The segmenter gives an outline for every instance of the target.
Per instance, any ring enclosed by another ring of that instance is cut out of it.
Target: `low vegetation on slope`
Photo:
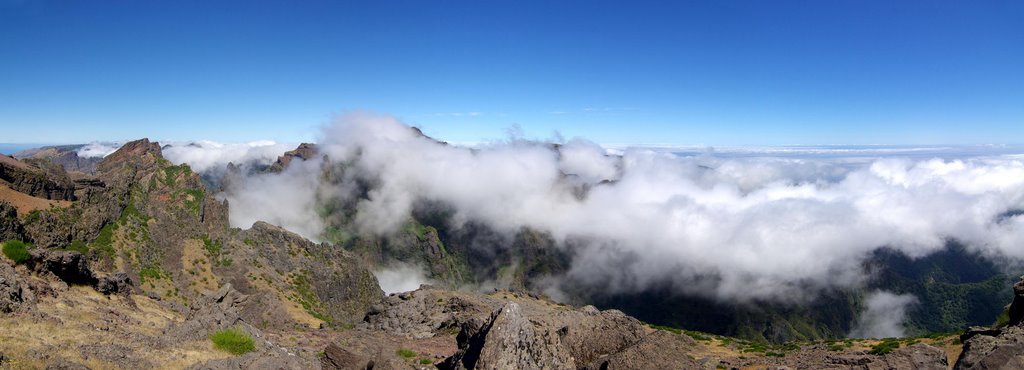
[[[238,328],[232,328],[221,330],[211,333],[209,337],[216,348],[236,355],[241,355],[253,351],[255,347],[253,340],[250,336]]]
[[[23,263],[29,260],[30,256],[28,250],[32,246],[19,240],[10,240],[2,243],[2,253],[9,259],[17,264]]]

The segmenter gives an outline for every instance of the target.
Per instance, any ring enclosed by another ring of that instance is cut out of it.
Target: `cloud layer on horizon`
[[[324,228],[318,209],[324,199],[356,200],[355,221],[364,232],[387,234],[404,225],[418,201],[429,200],[452,207],[454,228],[468,221],[482,222],[499,232],[514,233],[523,226],[550,233],[561,246],[570,241],[577,249],[568,278],[615,292],[635,291],[667,281],[680,290],[726,301],[769,300],[779,302],[799,302],[821,289],[857,286],[867,278],[860,264],[872,251],[884,245],[918,257],[942,249],[948,239],[957,239],[976,252],[1020,259],[1024,254],[1024,216],[1006,214],[1024,207],[1024,162],[1017,156],[974,157],[953,160],[889,158],[850,162],[836,159],[696,156],[682,156],[655,150],[625,149],[620,156],[608,156],[605,149],[583,139],[571,139],[556,150],[549,144],[515,139],[483,145],[473,149],[444,145],[419,135],[392,117],[351,113],[324,129],[319,148],[335,163],[343,162],[376,185],[365,199],[357,200],[353,178],[333,183],[322,182],[321,159],[295,162],[282,173],[246,177],[222,195],[231,202],[231,224],[248,228],[255,219],[275,223],[316,239]]]
[[[223,143],[205,140],[189,142],[171,142],[163,148],[162,153],[170,161],[176,163],[188,163],[193,170],[200,172],[218,169],[222,169],[229,163],[240,165],[252,164],[269,165],[286,151],[294,149],[295,145],[283,144],[272,141],[258,141],[243,143]]]

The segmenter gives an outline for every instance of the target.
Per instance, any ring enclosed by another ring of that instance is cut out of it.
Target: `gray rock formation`
[[[71,284],[94,285],[96,280],[87,260],[81,253],[74,251],[66,251],[35,249],[30,252],[31,255],[30,264],[36,272],[40,273],[49,272],[56,276],[64,282]]]
[[[128,274],[124,272],[119,272],[104,276],[98,279],[95,285],[95,288],[98,292],[109,295],[113,294],[126,296],[131,294],[133,289],[132,281]]]
[[[488,323],[471,333],[475,329],[468,325],[464,326],[464,332],[459,335],[459,352],[444,362],[449,369],[575,369],[576,365],[567,348],[563,346],[559,334],[543,326],[539,327],[525,315],[518,303],[510,302],[493,313]]]
[[[963,343],[963,350],[955,365],[954,369],[1024,369],[1024,315],[1024,276],[1022,280],[1013,285],[1014,297],[1009,310],[1010,321],[1007,326],[1000,328],[971,328],[960,338]]]
[[[34,303],[35,298],[33,293],[17,274],[14,268],[7,264],[6,262],[0,261],[0,313],[8,313],[29,310]]]
[[[429,338],[442,331],[452,329],[458,330],[464,324],[471,321],[484,322],[502,303],[496,300],[474,299],[460,295],[445,294],[445,291],[423,285],[418,291],[390,295],[381,304],[373,305],[366,314],[365,323],[361,324],[366,329],[383,331],[392,334],[406,336],[412,338]]]
[[[321,359],[321,367],[325,370],[348,370],[352,369],[367,370],[375,369],[375,362],[371,359],[365,356],[351,352],[332,343],[327,346],[324,350]]]
[[[8,240],[23,240],[23,235],[24,231],[22,226],[18,219],[16,208],[7,202],[0,201],[0,242]]]

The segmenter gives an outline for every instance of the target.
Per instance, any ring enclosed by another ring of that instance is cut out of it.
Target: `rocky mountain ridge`
[[[879,341],[805,341],[774,345],[649,325],[621,312],[559,304],[526,289],[498,290],[485,294],[424,286],[415,291],[384,296],[363,255],[329,243],[315,243],[274,225],[259,222],[244,230],[228,226],[226,202],[217,200],[187,165],[174,165],[162,157],[160,145],[144,139],[128,143],[96,165],[96,174],[72,181],[74,200],[70,206],[37,209],[22,213],[0,200],[0,233],[5,239],[34,243],[23,261],[0,256],[0,368],[95,368],[298,369],[315,368],[566,369],[729,368],[866,369],[946,369],[960,348],[955,336]],[[513,259],[527,258],[535,263],[511,274],[543,274],[557,267],[543,267],[560,257],[543,254],[549,238],[526,229],[514,239],[523,253],[499,258],[490,266],[468,266],[458,257],[460,241],[475,240],[487,229],[462,231],[478,235],[448,235],[430,214],[421,214],[399,240],[355,239],[352,243],[434,261],[435,274],[459,282],[478,268],[493,269]],[[957,368],[979,368],[1014,352],[1022,292],[1017,293],[1006,328],[969,331]],[[213,348],[211,333],[234,328],[253,340],[252,351],[238,356]],[[44,180],[57,182],[68,174],[52,169]],[[16,159],[11,167],[32,165]]]

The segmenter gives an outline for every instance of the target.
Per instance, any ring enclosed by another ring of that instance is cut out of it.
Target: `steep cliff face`
[[[0,155],[0,181],[16,191],[36,197],[55,200],[75,200],[74,184],[62,167],[44,160],[31,159],[23,161],[19,161],[11,157]]]

